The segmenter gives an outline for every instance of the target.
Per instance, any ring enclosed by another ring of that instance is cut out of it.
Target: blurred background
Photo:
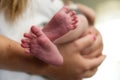
[[[103,37],[104,47],[103,53],[106,55],[107,55],[107,57],[105,61],[103,63],[99,68],[98,73],[97,71],[96,75],[89,79],[84,79],[87,80],[120,80],[120,0],[71,0],[74,1],[76,3],[78,2],[88,6],[89,7],[91,7],[96,13],[96,19],[95,26],[101,33]]]

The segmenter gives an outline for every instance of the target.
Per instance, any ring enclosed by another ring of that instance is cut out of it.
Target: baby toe
[[[35,37],[30,33],[24,33],[24,37],[29,39],[33,39]]]
[[[24,48],[29,48],[30,47],[28,43],[23,43],[20,45]]]
[[[71,9],[67,6],[65,6],[60,10],[63,11],[66,13],[68,13],[70,10]]]
[[[30,49],[28,48],[29,49],[25,49],[25,53],[30,54]]]
[[[31,32],[38,37],[41,36],[42,31],[39,27],[33,26],[31,28]]]
[[[71,17],[77,14],[76,13],[75,11],[71,11],[70,14]]]
[[[21,42],[24,43],[30,43],[30,39],[22,39]]]
[[[72,25],[74,25],[79,21],[76,20],[75,19],[72,23]]]

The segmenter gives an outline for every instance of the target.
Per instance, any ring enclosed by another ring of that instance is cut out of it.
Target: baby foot
[[[63,58],[60,54],[57,48],[48,38],[41,30],[40,28],[34,26],[31,28],[31,32],[33,33],[25,33],[24,36],[26,39],[22,39],[22,44],[21,44],[23,48],[26,48],[26,52],[29,53],[30,53],[39,59],[47,63],[57,66],[62,64],[63,62]]]
[[[60,37],[69,31],[75,29],[77,27],[77,23],[78,21],[76,15],[76,13],[75,12],[70,10],[66,5],[65,7],[63,7],[59,12],[58,11],[54,17],[53,15],[53,17],[49,23],[44,27],[46,28],[43,28],[43,32],[47,35],[50,40],[53,41],[58,38]]]

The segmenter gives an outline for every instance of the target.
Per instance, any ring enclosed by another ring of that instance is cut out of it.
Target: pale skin
[[[82,37],[82,35],[86,32],[88,27],[88,23],[85,17],[81,15],[76,16],[74,11],[70,11],[70,9],[67,6],[63,7],[60,11],[59,10],[56,14],[51,20],[45,27],[45,29],[44,27],[42,31],[40,28],[34,26],[31,28],[31,32],[33,33],[25,33],[24,37],[27,39],[22,39],[22,47],[26,48],[26,52],[29,53],[33,54],[35,56],[41,60],[47,63],[57,66],[63,64],[63,59],[55,45],[52,42],[54,41],[55,44],[61,44],[72,41],[80,37]],[[85,22],[81,23],[82,21],[80,20],[84,19],[84,21]],[[63,35],[66,33],[67,33],[67,35]]]
[[[78,8],[78,10],[79,8],[81,12],[82,11],[89,21],[89,26],[90,26],[87,33],[85,34],[91,34],[96,35],[96,41],[91,45],[89,45],[88,49],[87,47],[80,51],[78,51],[78,53],[83,55],[85,59],[86,58],[90,58],[88,59],[91,61],[90,59],[91,59],[100,58],[100,56],[102,57],[101,60],[103,59],[104,61],[105,57],[106,56],[102,55],[103,45],[102,38],[98,30],[95,29],[94,24],[95,18],[95,14],[93,10],[82,4],[81,6],[81,4],[77,4]],[[56,69],[53,70],[58,71],[61,73],[57,73],[53,72],[52,75],[53,76],[55,77],[53,78],[58,78],[57,80],[82,80],[83,78],[87,78],[93,76],[96,72],[98,67],[101,64],[97,63],[100,64],[98,65],[94,65],[94,69],[93,67],[92,69],[93,65],[90,69],[90,65],[91,63],[86,65],[86,69],[85,70],[80,68],[82,67],[81,66],[85,64],[83,64],[80,66],[78,66],[80,62],[79,62],[77,66],[72,65],[73,66],[66,66],[68,65],[64,66],[66,65],[63,66],[67,68],[65,68],[66,76],[65,74],[61,75],[63,73],[60,71],[64,68],[60,67],[62,68]],[[80,39],[78,39],[74,41],[77,45],[77,48],[78,46],[80,50],[81,44],[78,43],[80,43]],[[69,50],[68,51],[72,48],[67,48],[68,46],[65,47]],[[77,59],[70,59],[73,60],[76,62],[75,60]],[[76,73],[71,73],[71,71],[75,72]],[[75,58],[76,58],[79,56],[77,55]],[[83,18],[82,22],[84,20]],[[97,60],[100,61],[100,60],[101,59]],[[93,64],[94,62],[94,61],[93,59]],[[73,47],[72,49],[74,50]],[[67,69],[70,68],[72,69]],[[87,40],[86,38],[85,40]],[[85,43],[87,43],[86,41]],[[79,61],[78,59],[77,61]],[[72,64],[68,64],[70,65]],[[58,69],[62,69],[60,70]],[[59,78],[58,77],[59,74]],[[85,66],[84,67],[85,69]]]
[[[0,36],[0,42],[1,46],[0,51],[2,53],[0,57],[0,67],[1,69],[5,69],[17,71],[27,72],[33,74],[43,75],[47,76],[56,80],[67,80],[65,79],[72,80],[79,80],[85,77],[89,77],[93,76],[96,72],[99,65],[104,61],[105,57],[104,55],[101,55],[103,46],[102,46],[101,42],[102,44],[101,36],[98,32],[94,27],[91,27],[90,32],[92,31],[92,34],[96,34],[97,35],[96,38],[97,38],[95,42],[94,43],[93,36],[94,35],[89,36],[85,36],[87,37],[83,39],[78,39],[73,42],[62,44],[58,46],[58,48],[60,52],[63,56],[64,60],[64,64],[62,66],[58,67],[54,67],[42,62],[43,61],[41,61],[30,55],[24,53],[24,49],[20,46],[20,44],[14,41],[2,36]],[[81,63],[81,61],[80,54],[85,54],[86,50],[84,49],[89,48],[87,51],[88,51],[88,55],[87,53],[86,57],[82,57],[83,59],[83,63]],[[85,45],[80,47],[79,46],[83,44]],[[88,57],[91,56],[91,58],[85,58]],[[80,59],[80,60],[77,60],[77,58]],[[82,53],[79,52],[83,51],[82,52]],[[88,63],[89,60],[89,65]],[[15,65],[18,64],[20,65]],[[22,65],[22,69],[21,67]],[[97,56],[99,57],[96,57]],[[70,66],[71,65],[73,66]]]
[[[77,17],[74,11],[70,11],[70,9],[66,6],[64,6],[61,10],[57,12],[46,26],[41,30],[40,28],[33,26],[31,29],[31,33],[25,33],[24,36],[26,39],[22,39],[22,47],[26,48],[26,52],[29,53],[33,54],[35,56],[41,60],[47,63],[57,66],[63,64],[63,58],[60,54],[57,48],[52,42],[56,40],[58,38],[62,36],[71,30],[75,29],[77,26],[77,21],[78,23]]]
[[[91,39],[93,35],[89,35],[83,38],[81,38],[77,40],[76,40],[72,43],[65,43],[69,45],[62,45],[64,44],[57,46],[60,48],[58,49],[63,49],[64,47],[65,51],[66,49],[65,54],[61,54],[64,56],[62,57],[71,57],[72,55],[72,58],[64,58],[64,61],[65,61],[63,65],[57,68],[56,69],[53,65],[48,71],[52,77],[53,80],[56,80],[57,77],[57,80],[80,80],[84,78],[93,76],[96,72],[98,67],[102,62],[105,58],[105,57],[106,56],[102,55],[102,51],[103,47],[101,44],[102,43],[101,40],[101,36],[97,30],[93,27],[92,27],[89,29],[91,33],[92,30],[92,34],[96,34],[96,38],[97,38],[95,42],[93,41],[95,40]],[[82,54],[86,54],[86,51],[88,51],[88,54],[83,56],[80,55]],[[69,61],[72,62],[76,63],[76,65],[75,65],[71,63],[69,65]],[[62,71],[64,68],[65,74],[62,74]],[[85,43],[90,43],[92,42],[95,44],[87,44]],[[83,43],[85,44],[81,46],[82,43]],[[74,55],[73,52],[75,51],[76,51]],[[86,65],[85,63],[88,61],[88,62]],[[56,71],[58,72],[60,73],[56,73]],[[69,50],[72,49],[73,51]],[[68,54],[66,53],[67,51],[68,53]],[[60,46],[65,46],[63,47]],[[62,51],[60,52],[62,53]],[[86,50],[87,49],[89,50]],[[49,77],[49,74],[48,75]]]
[[[91,37],[87,36],[85,37],[89,37],[87,39],[85,38],[81,41],[82,40],[78,38],[78,39],[69,43],[62,44],[58,46],[58,49],[63,56],[64,61],[63,65],[58,68],[56,67],[51,66],[41,61],[30,55],[26,54],[25,54],[24,50],[20,45],[20,44],[14,41],[0,35],[0,52],[2,53],[0,57],[0,67],[1,69],[5,69],[17,71],[27,72],[33,74],[43,75],[47,76],[56,80],[80,80],[85,77],[89,77],[93,76],[96,72],[99,65],[104,61],[105,57],[105,56],[101,54],[102,52],[103,45],[101,36],[99,32],[93,27],[92,27],[88,29],[88,34],[89,32],[92,34]],[[86,54],[86,53],[83,52],[88,52],[87,55],[82,59],[83,61],[82,65],[80,56],[81,52],[82,54]],[[95,35],[96,33],[96,41],[93,40],[93,35]],[[86,15],[89,16],[90,18],[94,18],[90,16],[92,15]],[[84,45],[83,44],[87,46],[81,46],[80,48],[80,45]],[[89,48],[88,50],[84,50],[87,48]],[[91,58],[89,59],[89,55]],[[80,60],[76,60],[76,59],[80,59]],[[69,65],[73,64],[72,65],[72,66]],[[20,64],[18,65],[15,64]],[[85,9],[87,9],[86,7]],[[89,13],[91,13],[90,11]],[[89,61],[88,63],[88,59]],[[73,55],[70,55],[71,54]]]
[[[84,77],[89,77],[95,74],[96,71],[98,66],[102,63],[105,57],[104,55],[98,56],[101,52],[101,50],[97,51],[95,48],[95,47],[99,47],[101,49],[102,49],[102,45],[100,46],[101,42],[101,38],[100,34],[98,34],[94,28],[93,26],[93,29],[91,28],[94,32],[96,32],[97,36],[98,39],[94,43],[93,36],[94,35],[89,35],[81,39],[75,40],[74,42],[58,45],[58,48],[60,52],[63,56],[64,60],[64,64],[63,65],[59,67],[55,67],[42,62],[42,61],[39,60],[32,56],[27,54],[25,56],[24,50],[20,45],[20,44],[14,41],[2,36],[0,36],[0,40],[1,46],[0,50],[2,53],[0,57],[0,68],[2,69],[6,69],[10,70],[19,71],[27,72],[33,74],[44,75],[56,80],[67,80],[65,79],[72,80],[79,80],[83,78]],[[84,49],[87,49],[85,48],[90,48],[90,54],[92,57],[92,59],[86,58],[81,56],[80,54],[81,50],[83,55],[84,53]],[[81,46],[79,46],[83,44],[85,45]],[[89,61],[89,65],[88,63]],[[97,56],[99,57],[96,57]]]
[[[65,65],[68,63],[66,62],[65,62],[64,66],[63,64],[64,67],[60,67],[59,69],[55,68],[57,69],[52,69],[61,73],[57,73],[53,72],[52,75],[53,76],[55,76],[51,78],[54,80],[56,80],[57,77],[57,80],[82,80],[83,78],[87,78],[92,76],[96,73],[98,66],[103,62],[101,61],[105,59],[105,57],[106,56],[102,55],[103,45],[101,36],[99,32],[98,33],[98,29],[97,31],[94,26],[90,25],[91,27],[88,28],[87,33],[86,32],[83,36],[88,34],[92,34],[91,37],[92,37],[92,41],[96,41],[92,44],[90,44],[86,45],[86,44],[81,46],[81,43],[87,43],[89,42],[86,42],[90,40],[90,42],[91,42],[90,35],[89,38],[84,38],[78,39],[72,42],[76,43],[75,44],[75,45],[70,43],[66,43],[66,44],[73,45],[77,48],[74,49],[72,46],[69,50],[69,48],[70,47],[66,46],[63,48],[66,49],[64,48],[68,49],[68,52],[71,48],[72,49],[76,51],[75,49],[79,48],[78,52],[77,53],[75,58],[72,58],[70,59],[72,63],[72,61],[78,62],[77,61],[79,62],[76,67],[76,64],[75,66],[71,64],[68,64],[72,66]],[[88,59],[88,63],[91,63],[89,64],[84,65],[84,60],[82,60],[83,57],[87,59],[86,60]],[[63,69],[64,68],[64,69],[66,73],[66,76],[65,74],[61,75],[62,74],[61,70]],[[82,17],[79,19],[83,19],[80,21],[82,21],[86,20]],[[68,54],[72,56],[73,53],[71,51],[68,53],[72,53],[70,54]],[[63,54],[63,56],[67,56],[65,55],[67,54]],[[70,60],[64,59],[66,61],[68,61]],[[51,74],[51,69],[47,70],[50,71]],[[73,72],[72,71],[76,73],[71,73],[69,72]],[[96,38],[93,36],[96,35]],[[93,61],[96,60],[96,63]],[[79,64],[82,64],[80,67]],[[89,66],[92,64],[92,67]],[[57,44],[60,46],[62,45]],[[67,55],[69,58],[70,56]],[[50,67],[53,68],[55,67]],[[83,68],[85,69],[80,69]],[[83,48],[84,46],[84,50]],[[80,49],[81,47],[81,51]],[[82,63],[83,61],[83,65]],[[93,67],[95,68],[92,68]],[[72,69],[69,69],[70,68]]]

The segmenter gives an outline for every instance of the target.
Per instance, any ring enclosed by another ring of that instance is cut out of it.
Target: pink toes
[[[30,47],[30,43],[34,41],[32,40],[34,40],[41,36],[42,32],[40,28],[33,26],[31,28],[31,33],[24,33],[24,35],[25,39],[22,39],[21,42],[22,42],[21,46],[24,48],[29,48]],[[41,40],[42,40],[42,39],[41,38]],[[28,51],[27,50],[27,52],[28,52]]]
[[[24,37],[26,38],[21,40],[22,44],[20,45],[24,48],[29,48],[30,47],[29,43],[30,45],[30,40],[33,39],[33,35],[29,33],[24,33]]]
[[[65,6],[60,10],[66,13],[69,13],[70,9],[68,6]]]
[[[75,11],[71,11],[69,7],[68,6],[64,6],[60,11],[61,12],[63,12],[65,17],[66,17],[67,20],[69,20],[71,21],[65,24],[68,24],[67,28],[70,30],[75,29],[77,26],[78,18],[77,20],[76,12]],[[71,24],[71,25],[70,26],[70,24]]]
[[[21,42],[22,42],[21,45],[24,49],[25,47],[25,52],[28,53],[30,53],[29,47],[30,49],[30,40],[28,39],[22,39]]]
[[[71,11],[69,14],[71,18],[71,25],[72,29],[75,29],[77,26],[78,18],[77,20],[76,12],[75,11]]]
[[[29,54],[30,54],[30,49],[25,49],[25,52]]]
[[[41,30],[39,27],[33,26],[31,28],[31,32],[38,37],[41,36],[42,31]]]
[[[21,42],[22,42],[21,46],[25,48],[29,48],[29,45],[30,41],[26,39],[22,39]]]
[[[24,33],[24,37],[28,39],[33,39],[35,37],[30,33]]]
[[[71,17],[76,15],[76,12],[75,11],[71,11],[70,14]]]

